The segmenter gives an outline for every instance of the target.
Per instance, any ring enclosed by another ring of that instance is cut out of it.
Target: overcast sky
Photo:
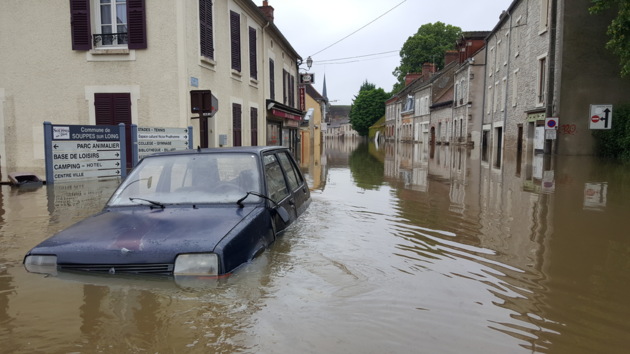
[[[321,94],[324,76],[326,76],[327,96],[333,105],[350,105],[357,94],[362,83],[367,80],[389,93],[397,79],[391,74],[400,62],[399,52],[406,40],[415,33],[421,25],[438,21],[459,27],[464,31],[491,31],[498,22],[501,12],[507,9],[512,0],[353,0],[268,0],[269,5],[274,8],[274,23],[304,60],[310,55],[314,62],[310,72],[315,74],[315,87]],[[262,5],[262,0],[254,0],[258,6]]]

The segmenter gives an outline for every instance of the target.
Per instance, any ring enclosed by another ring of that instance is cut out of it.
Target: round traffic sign
[[[595,123],[599,122],[600,118],[598,115],[594,115],[591,117],[591,121],[594,123]]]
[[[557,123],[556,120],[551,119],[547,121],[547,125],[549,128],[553,128],[555,127]]]

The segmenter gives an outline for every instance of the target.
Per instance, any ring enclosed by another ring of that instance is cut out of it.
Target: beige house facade
[[[52,0],[43,2],[21,1],[0,1],[0,171],[4,180],[9,172],[26,171],[42,174],[45,168],[44,156],[43,123],[85,125],[135,124],[139,126],[184,128],[192,125],[194,145],[204,147],[251,145],[291,144],[296,142],[302,112],[298,107],[296,79],[301,58],[273,23],[273,8],[264,0],[262,7],[249,0],[182,1],[160,0],[129,0],[123,3],[112,0]],[[201,117],[192,105],[193,92],[209,92],[216,98],[214,117]]]

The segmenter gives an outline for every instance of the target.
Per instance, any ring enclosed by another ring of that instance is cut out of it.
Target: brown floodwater
[[[265,253],[230,277],[190,287],[167,278],[71,275],[48,277],[26,272],[22,265],[23,255],[38,242],[101,209],[119,181],[63,183],[35,188],[0,187],[0,353],[363,353],[627,353],[630,347],[630,167],[586,157],[503,156],[501,165],[475,151],[441,145],[429,152],[423,145],[405,144],[378,146],[349,142],[328,142],[321,156],[303,157],[302,163],[313,189],[310,209]]]

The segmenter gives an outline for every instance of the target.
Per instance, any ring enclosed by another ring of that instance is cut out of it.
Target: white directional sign
[[[188,149],[189,147],[189,128],[170,128],[148,127],[138,127],[137,139],[138,151],[138,159],[141,159],[149,155],[154,153]]]
[[[609,104],[605,104],[601,105],[591,104],[590,107],[590,129],[611,129],[612,123],[613,105]]]
[[[120,143],[115,141],[102,142],[96,141],[53,141],[52,146],[52,165],[55,180],[62,180],[101,177],[119,177],[121,173]]]

